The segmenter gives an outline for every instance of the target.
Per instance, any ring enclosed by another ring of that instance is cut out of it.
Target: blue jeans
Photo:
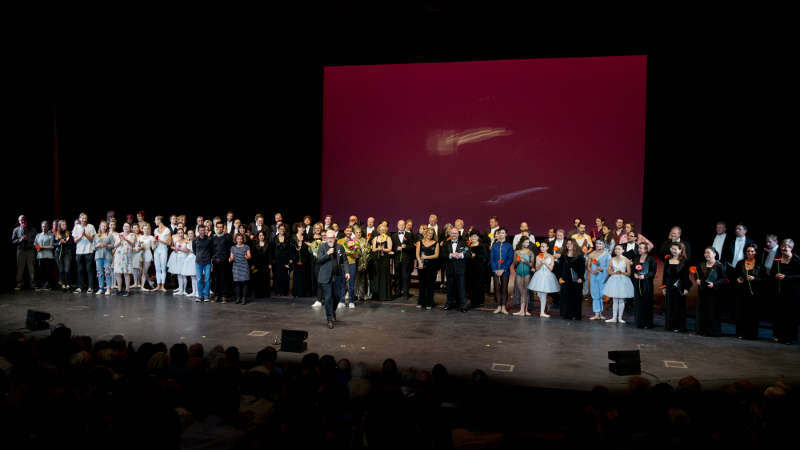
[[[110,289],[112,285],[113,268],[110,260],[103,258],[95,259],[96,267],[96,271],[98,283],[98,290]]]
[[[209,298],[210,286],[210,280],[211,264],[210,263],[206,264],[195,264],[196,268],[197,279],[198,289],[198,294],[199,298],[204,299]]]
[[[347,271],[350,275],[349,281],[346,280],[347,287],[349,295],[349,302],[355,302],[355,281],[357,269],[357,263],[352,264],[347,264]]]

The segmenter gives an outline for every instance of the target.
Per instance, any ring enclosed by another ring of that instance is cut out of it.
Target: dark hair
[[[748,228],[746,224],[740,222],[740,223],[737,224],[737,226],[741,226],[746,232],[748,229]]]
[[[758,251],[758,246],[755,242],[745,245],[744,250],[746,252],[748,248],[752,248],[756,251]]]
[[[203,229],[207,228],[206,227],[205,224],[201,223],[202,224],[198,224],[197,227],[198,230],[202,228]]]
[[[515,249],[516,250],[520,250],[524,241],[527,240],[530,242],[530,237],[526,236],[522,236],[519,240]]]
[[[495,215],[493,215],[489,217],[489,220],[496,220],[494,221],[499,222],[499,220],[497,216]]]
[[[711,246],[709,246],[705,248],[704,251],[707,250],[711,250],[715,256],[715,259],[719,260],[719,254],[716,249],[715,249]]]

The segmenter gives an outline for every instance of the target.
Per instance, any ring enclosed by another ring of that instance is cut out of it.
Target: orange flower
[[[667,260],[669,260],[671,258],[671,254],[666,254],[668,255],[665,255],[664,259]]]
[[[597,259],[592,259],[592,263],[593,265],[597,265],[598,263]]]
[[[519,263],[521,260],[521,256],[517,256],[516,259],[517,262]]]
[[[558,252],[559,250],[559,246],[554,246],[553,250],[555,251],[553,252]]]
[[[696,274],[697,272],[697,267],[695,266],[691,266],[689,269],[690,273],[692,274]]]

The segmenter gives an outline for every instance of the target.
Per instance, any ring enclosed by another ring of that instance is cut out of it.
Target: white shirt
[[[630,242],[626,243],[625,251],[636,250],[636,243],[634,242]]]
[[[513,248],[516,248],[518,244],[522,237],[521,231],[519,234],[515,235],[512,242]],[[533,240],[533,239],[529,234],[528,236],[529,240]]]
[[[88,223],[85,227],[79,224],[74,227],[72,234],[74,236],[82,236],[76,243],[76,255],[93,253],[92,242],[86,236],[95,236],[96,232],[94,226]]]
[[[735,267],[738,262],[744,258],[744,254],[743,252],[746,239],[745,237],[736,237],[734,245],[733,259],[731,264]]]
[[[231,230],[233,226],[233,222],[228,222],[227,221],[226,226],[227,233],[231,233]]]
[[[556,251],[556,247],[558,247],[558,250],[563,250],[564,247],[563,246],[564,240],[562,239],[556,239],[554,243],[553,249],[554,253]]]
[[[724,244],[726,237],[726,233],[722,233],[716,235],[712,244],[712,248],[714,248],[717,252],[721,259],[722,255]]]
[[[405,231],[398,231],[398,239],[401,244],[403,243],[404,239],[404,235]]]
[[[430,225],[429,223],[428,227],[431,228],[433,228],[435,231],[435,233],[438,237],[438,224],[436,225]]]
[[[453,241],[451,245],[452,245],[452,249],[450,257],[452,258],[452,253],[456,252],[457,246],[457,241]]]
[[[367,227],[367,234],[372,234],[375,229],[375,227]]]

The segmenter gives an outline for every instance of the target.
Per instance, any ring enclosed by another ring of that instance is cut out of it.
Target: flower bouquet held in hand
[[[641,280],[638,275],[644,276],[648,273],[644,270],[644,266],[641,264],[637,264],[634,269],[635,269],[635,273],[637,276],[638,285],[639,291],[640,296],[642,296]]]

